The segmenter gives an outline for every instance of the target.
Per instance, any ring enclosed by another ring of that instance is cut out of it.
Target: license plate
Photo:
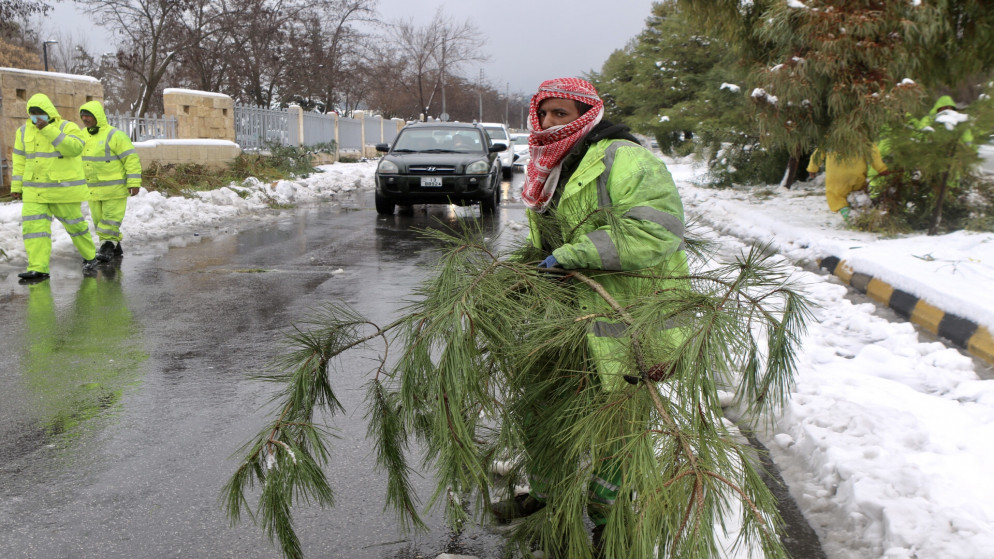
[[[422,187],[442,187],[442,177],[421,177],[421,182],[420,183]]]

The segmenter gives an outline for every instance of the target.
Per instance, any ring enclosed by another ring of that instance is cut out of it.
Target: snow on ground
[[[181,233],[216,227],[225,227],[234,222],[264,218],[268,208],[303,204],[333,199],[337,195],[371,187],[376,161],[356,163],[319,166],[320,172],[298,180],[281,180],[267,184],[251,177],[242,184],[199,193],[193,198],[169,197],[142,189],[138,195],[129,199],[127,213],[122,228],[125,245],[131,242],[139,246],[149,241],[168,239],[174,244],[182,241],[173,237]],[[21,238],[20,221],[21,203],[13,202],[0,205],[0,246],[12,264],[26,266],[26,255]],[[54,223],[52,260],[60,258],[78,258],[74,247],[60,224]],[[84,215],[89,215],[84,203]]]
[[[890,322],[873,314],[878,308],[872,303],[855,304],[846,298],[847,288],[833,276],[796,270],[815,311],[798,357],[799,371],[790,402],[771,427],[759,433],[805,516],[818,534],[829,559],[990,558],[994,544],[994,484],[989,476],[994,463],[994,383],[978,379],[973,358],[920,334],[910,322]],[[828,211],[822,182],[796,184],[789,192],[777,186],[712,190],[694,185],[702,172],[688,160],[668,163],[683,197],[688,217],[712,226],[727,245],[745,242],[767,242],[788,258],[811,269],[817,259],[833,255],[852,263],[853,267],[921,297],[943,309],[991,327],[993,323],[994,234],[961,233],[934,237],[918,235],[888,240],[842,228],[841,217]]]
[[[994,384],[978,378],[972,358],[922,335],[908,322],[890,322],[875,315],[876,305],[847,300],[847,288],[834,277],[798,268],[796,277],[804,283],[815,313],[798,358],[799,370],[792,399],[771,427],[757,434],[771,452],[802,511],[818,533],[830,559],[945,559],[990,557],[994,548],[994,444]],[[812,269],[816,259],[834,255],[851,263],[853,267],[925,299],[943,309],[994,329],[994,234],[959,233],[934,237],[918,235],[886,240],[842,228],[840,216],[828,212],[821,183],[802,183],[787,191],[777,186],[712,190],[695,185],[702,171],[689,160],[667,161],[683,197],[689,218],[708,224],[707,233],[734,249],[751,242],[768,242],[792,262]],[[126,241],[183,243],[181,233],[229,226],[266,217],[273,206],[332,200],[340,193],[371,188],[375,162],[330,165],[306,179],[268,183],[253,181],[188,198],[168,198],[145,190],[131,200],[123,229]],[[20,236],[20,202],[0,204],[0,248],[8,254],[9,266],[23,267],[26,259]],[[62,227],[53,226],[53,259],[78,258]]]

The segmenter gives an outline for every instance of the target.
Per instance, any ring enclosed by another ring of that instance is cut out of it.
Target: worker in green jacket
[[[922,130],[933,126],[941,113],[948,110],[953,111],[957,110],[956,104],[952,97],[947,95],[943,95],[935,102],[927,115],[916,121],[912,121],[917,130]],[[960,139],[961,144],[966,147],[972,148],[974,140],[972,130],[968,127],[964,126]]]
[[[109,125],[102,105],[97,101],[90,101],[80,107],[80,117],[86,128],[83,134],[85,145],[82,156],[86,178],[90,193],[89,207],[100,245],[96,255],[100,261],[106,262],[123,256],[121,228],[126,210],[127,198],[138,194],[141,184],[141,166],[139,157],[130,138],[123,132]]]
[[[807,170],[813,176],[824,166],[825,172],[826,200],[830,210],[839,213],[846,223],[850,222],[851,211],[847,197],[853,192],[866,189],[868,168],[872,168],[877,174],[886,172],[887,168],[876,145],[871,148],[870,159],[859,156],[844,158],[834,152],[827,152],[817,148],[811,157]]]
[[[666,164],[638,143],[625,126],[603,121],[603,103],[592,84],[576,77],[544,81],[531,102],[529,120],[531,156],[521,198],[529,208],[530,242],[547,256],[539,267],[577,269],[597,282],[624,308],[659,290],[689,290],[683,205]],[[614,314],[604,296],[585,286],[577,288],[579,307],[588,319],[587,350],[599,389],[617,393],[641,382],[657,382],[667,375],[668,363],[654,361],[649,371],[632,371],[618,356],[630,353],[630,338],[623,323],[605,318]],[[494,505],[491,509],[500,520],[530,515],[554,499],[557,481],[547,476],[563,458],[548,440],[534,439],[536,425],[548,432],[549,424],[557,422],[554,388],[546,397],[530,397],[531,406],[523,411],[529,493]],[[623,478],[624,452],[600,449],[589,485],[587,512],[594,525],[592,542],[596,552],[601,547],[603,532]],[[654,348],[677,348],[686,336],[683,329],[670,327],[655,334]],[[620,442],[639,430],[637,420],[611,428]]]
[[[28,259],[27,270],[18,275],[24,282],[39,281],[49,277],[49,264],[52,245],[51,229],[52,219],[59,219],[83,260],[84,273],[93,271],[98,262],[95,257],[95,247],[82,212],[82,202],[89,198],[81,159],[84,143],[77,125],[62,118],[54,105],[45,94],[34,94],[28,101],[27,110],[30,120],[16,131],[12,153],[12,169],[11,192],[13,198],[22,200],[22,234]]]

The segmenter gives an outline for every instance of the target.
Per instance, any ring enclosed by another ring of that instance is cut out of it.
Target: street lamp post
[[[49,44],[57,44],[57,41],[52,40],[48,40],[43,43],[44,66],[45,72],[49,71],[48,56],[47,49]]]

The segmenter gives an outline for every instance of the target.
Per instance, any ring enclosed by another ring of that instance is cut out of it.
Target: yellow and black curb
[[[971,354],[989,363],[994,365],[994,338],[987,328],[964,318],[950,314],[920,298],[907,292],[897,289],[882,281],[866,274],[854,271],[847,263],[833,256],[818,260],[819,267],[828,271],[836,276],[849,286],[894,310],[898,314],[932,333],[951,341]]]

